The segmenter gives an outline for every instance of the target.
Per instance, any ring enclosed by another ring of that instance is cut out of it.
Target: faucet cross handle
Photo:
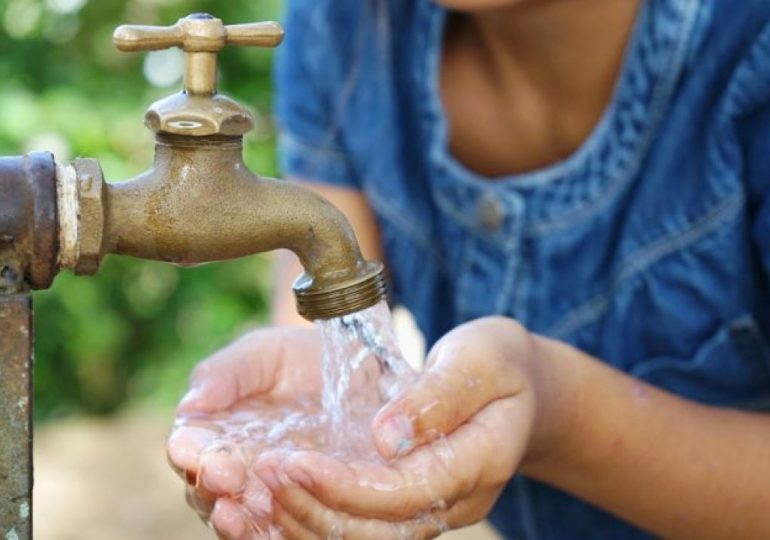
[[[211,95],[216,93],[217,61],[217,53],[227,45],[266,47],[275,47],[282,41],[284,32],[281,26],[274,22],[260,22],[225,26],[221,20],[207,14],[193,14],[179,20],[174,26],[154,26],[124,25],[117,28],[114,33],[113,40],[118,49],[125,52],[157,50],[179,46],[185,53],[185,64],[184,85],[186,92],[192,95]]]

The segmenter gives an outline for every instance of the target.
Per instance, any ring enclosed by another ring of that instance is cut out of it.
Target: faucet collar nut
[[[185,92],[181,92],[167,97],[152,104],[145,115],[145,124],[152,132],[192,136],[208,136],[213,135],[240,136],[253,129],[254,122],[251,113],[232,99],[220,94],[209,96],[192,95]]]

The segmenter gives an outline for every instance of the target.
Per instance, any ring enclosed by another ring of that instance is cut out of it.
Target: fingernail
[[[224,533],[230,538],[245,538],[247,531],[247,525],[242,514],[232,501],[224,499],[219,499],[215,504],[213,512],[216,521],[215,528],[218,532]]]
[[[275,471],[271,468],[267,468],[256,471],[256,474],[271,491],[275,491],[281,487],[281,483]]]
[[[272,511],[272,496],[270,490],[263,487],[251,493],[246,498],[245,502],[248,509],[255,514],[262,516],[269,516]]]
[[[243,465],[236,456],[232,455],[232,448],[224,446],[201,454],[200,467],[203,487],[214,493],[222,495],[234,495],[242,492],[246,481]]]
[[[399,415],[389,418],[379,431],[379,436],[380,440],[389,451],[390,456],[397,457],[404,455],[412,448],[414,435],[411,422],[404,415]]]
[[[208,446],[215,436],[213,432],[204,428],[192,427],[187,428],[180,428],[176,430],[171,434],[167,443],[167,447],[168,457],[175,467],[184,470],[197,470],[201,452]]]
[[[313,482],[311,475],[307,471],[300,467],[292,467],[288,468],[286,472],[289,478],[294,482],[305,488],[312,488]]]
[[[203,394],[203,389],[199,386],[195,386],[190,389],[181,399],[179,405],[181,407],[188,406],[198,401],[202,398]]]

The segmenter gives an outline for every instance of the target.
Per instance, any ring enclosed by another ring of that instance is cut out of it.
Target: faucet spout
[[[251,172],[243,162],[241,137],[195,137],[157,134],[155,162],[149,170],[130,180],[102,185],[103,230],[98,257],[111,253],[182,264],[191,264],[229,259],[283,248],[291,250],[297,255],[305,270],[294,286],[300,313],[309,319],[334,317],[373,305],[384,296],[384,287],[381,264],[366,261],[362,256],[352,228],[341,212],[323,198],[298,185],[283,181],[261,178]]]

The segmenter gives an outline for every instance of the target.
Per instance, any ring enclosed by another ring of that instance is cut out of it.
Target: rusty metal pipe
[[[32,421],[32,309],[30,294],[0,295],[0,537],[7,539],[32,539],[32,444],[33,440]]]
[[[56,177],[53,155],[46,152],[38,152],[20,156],[0,158],[0,295],[4,292],[15,293],[27,284],[36,289],[49,288],[57,272],[58,237],[57,216]]]
[[[48,288],[57,272],[58,241],[56,179],[53,157],[48,153],[33,153],[25,156],[0,158],[0,537],[7,539],[32,539],[32,533],[32,391],[33,359],[32,306],[29,288]]]

